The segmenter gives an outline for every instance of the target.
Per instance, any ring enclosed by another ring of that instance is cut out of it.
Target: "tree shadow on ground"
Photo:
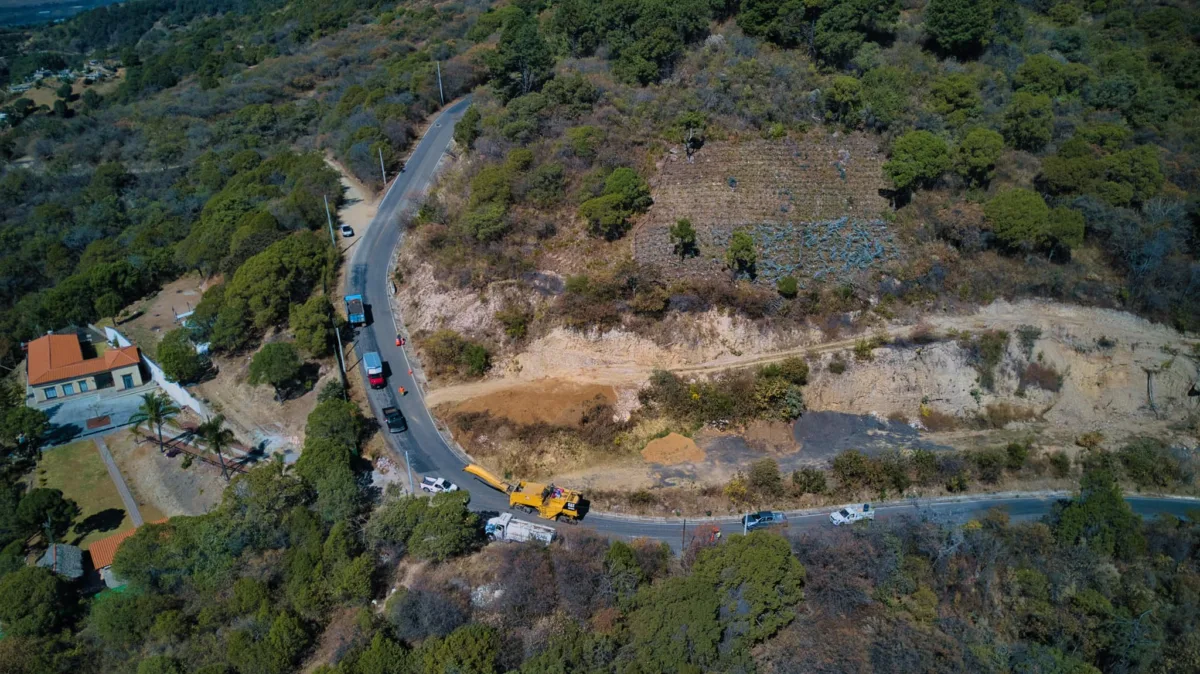
[[[43,447],[51,447],[68,443],[81,435],[83,429],[79,425],[73,424],[53,424],[43,437]]]
[[[71,544],[76,546],[87,536],[92,533],[112,531],[118,528],[126,516],[126,511],[118,508],[109,508],[93,514],[76,524],[74,530],[76,537]]]

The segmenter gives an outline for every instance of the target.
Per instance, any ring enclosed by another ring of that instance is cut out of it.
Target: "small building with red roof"
[[[92,563],[92,567],[96,570],[109,588],[116,588],[121,586],[125,583],[114,575],[111,568],[118,550],[123,543],[139,531],[139,528],[132,528],[92,542],[87,551]],[[148,523],[156,525],[166,523],[167,518]]]

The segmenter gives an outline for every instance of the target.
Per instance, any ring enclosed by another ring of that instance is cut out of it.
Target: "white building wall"
[[[150,370],[152,378],[178,405],[188,407],[198,414],[204,420],[214,415],[207,406],[188,392],[183,386],[168,380],[160,366],[155,363],[142,352],[142,358]],[[125,347],[133,345],[124,335],[112,328],[106,326],[104,330],[107,340],[116,342],[118,346]]]

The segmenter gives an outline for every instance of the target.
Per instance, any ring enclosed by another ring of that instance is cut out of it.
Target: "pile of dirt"
[[[485,412],[495,417],[501,417],[522,425],[545,424],[562,427],[579,427],[582,415],[599,403],[615,404],[618,396],[612,386],[578,384],[562,380],[545,380],[478,396],[452,407],[451,414]]]
[[[705,460],[705,454],[691,438],[675,433],[671,433],[666,436],[649,442],[641,453],[644,459],[648,462],[663,465],[672,465],[682,463],[695,463]]]

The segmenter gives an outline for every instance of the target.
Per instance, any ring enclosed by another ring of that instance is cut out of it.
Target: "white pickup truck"
[[[830,516],[831,521],[834,526],[839,526],[865,520],[875,520],[875,511],[869,503],[858,505],[851,505],[833,513]]]
[[[520,542],[535,541],[545,544],[553,542],[557,533],[554,528],[546,525],[537,524],[514,518],[512,513],[504,513],[488,520],[485,527],[485,533],[491,541],[505,541]]]
[[[438,478],[431,476],[425,476],[420,484],[421,489],[430,493],[435,494],[446,492],[452,492],[460,490],[458,486],[442,478]]]

